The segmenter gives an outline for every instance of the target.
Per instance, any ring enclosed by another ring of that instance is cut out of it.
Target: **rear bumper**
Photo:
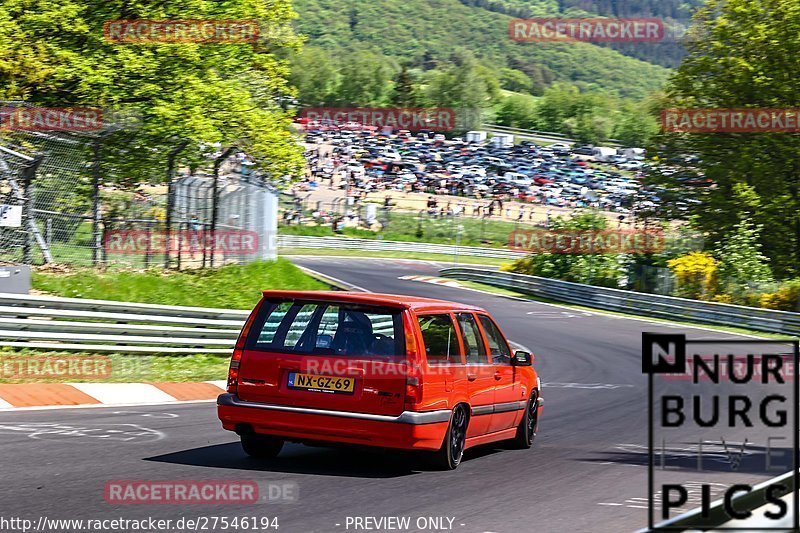
[[[440,410],[424,412],[405,411],[398,416],[327,410],[242,401],[236,394],[225,393],[218,397],[218,415],[225,429],[234,431],[241,426],[249,426],[256,433],[280,436],[289,439],[333,442],[390,448],[417,450],[438,450],[441,446],[450,418],[450,410]]]

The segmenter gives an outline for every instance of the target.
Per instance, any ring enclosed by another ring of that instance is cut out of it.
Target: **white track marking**
[[[636,386],[629,384],[615,384],[593,383],[551,383],[546,382],[542,383],[542,388],[582,389],[599,390],[612,390],[622,388],[633,388]]]
[[[70,383],[71,386],[107,405],[118,405],[130,403],[131,398],[135,398],[139,399],[144,403],[157,403],[166,402],[170,403],[176,401],[174,397],[162,391],[153,385],[141,383]]]
[[[88,409],[130,407],[138,407],[155,406],[183,404],[208,403],[216,403],[217,399],[207,399],[205,400],[190,400],[180,401],[174,400],[167,402],[137,403],[116,404],[112,405],[96,404],[70,405],[44,406],[20,407],[0,408],[0,413],[10,413],[22,411],[36,411],[49,410],[72,409]]]

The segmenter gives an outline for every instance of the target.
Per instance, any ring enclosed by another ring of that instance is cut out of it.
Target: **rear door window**
[[[276,302],[265,302],[247,340],[246,349],[282,352],[310,355],[328,355],[370,357],[399,357],[405,355],[405,341],[403,333],[402,310],[344,303],[296,301],[280,301]]]
[[[418,321],[422,335],[428,363],[433,364],[461,363],[460,351],[453,321],[449,314],[436,314],[434,315],[422,315],[418,317]]]
[[[485,346],[477,323],[473,315],[469,313],[461,313],[457,315],[457,321],[464,341],[466,354],[466,360],[467,364],[488,364]]]

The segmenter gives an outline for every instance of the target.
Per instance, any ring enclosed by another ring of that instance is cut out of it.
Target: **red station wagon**
[[[501,330],[485,310],[477,307],[433,299],[370,293],[298,291],[267,291],[250,315],[236,343],[229,370],[227,393],[218,397],[218,415],[224,428],[238,433],[245,453],[255,457],[275,457],[286,441],[317,444],[338,443],[430,452],[439,468],[456,469],[466,448],[491,442],[508,440],[521,449],[531,447],[543,405],[540,382],[532,365],[533,355],[522,351],[513,352]]]

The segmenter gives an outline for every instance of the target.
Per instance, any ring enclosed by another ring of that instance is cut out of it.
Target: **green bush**
[[[758,303],[760,307],[770,309],[793,312],[798,311],[798,303],[800,300],[800,279],[795,279],[787,282],[775,292],[761,294]]]

